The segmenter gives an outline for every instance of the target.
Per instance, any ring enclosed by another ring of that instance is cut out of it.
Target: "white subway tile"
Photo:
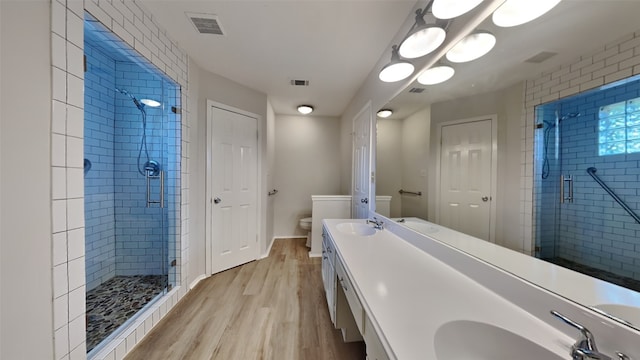
[[[80,228],[76,229],[70,230],[67,233],[67,256],[69,260],[77,259],[85,255],[85,228]]]
[[[52,199],[57,200],[66,199],[67,195],[66,186],[67,181],[65,167],[52,167]]]
[[[611,74],[605,76],[604,82],[608,84],[614,82],[618,80],[624,79],[633,75],[632,69],[631,68],[627,68]]]
[[[66,166],[66,136],[57,134],[52,134],[52,166],[59,166],[63,167]]]
[[[51,1],[51,11],[52,31],[60,36],[64,37],[66,33],[66,10],[64,6],[56,1]]]
[[[52,132],[58,134],[64,135],[66,132],[66,121],[67,115],[66,104],[56,100],[52,100]]]
[[[68,293],[68,289],[67,266],[67,262],[53,267],[53,297],[57,298]]]
[[[59,329],[67,325],[68,321],[68,295],[63,295],[54,299],[53,306],[53,312],[54,330]]]
[[[82,316],[83,318],[86,311],[86,288],[83,286],[71,291],[68,296],[68,319],[71,323],[72,320]]]
[[[625,51],[621,52],[614,56],[605,59],[605,66],[607,66],[619,63],[625,60],[627,60],[633,57],[633,49],[630,49]]]
[[[66,226],[67,219],[66,212],[66,200],[52,200],[52,231],[55,233],[59,232],[66,231],[67,227]]]
[[[86,280],[85,277],[85,261],[84,257],[81,257],[76,259],[68,261],[68,287],[70,290],[74,290],[84,285]],[[76,347],[78,343],[77,342]]]
[[[85,0],[85,10],[91,14],[94,18],[104,24],[108,27],[111,27],[112,23],[111,18],[103,9],[99,7],[96,0]]]
[[[80,228],[84,226],[84,198],[68,199],[67,202],[67,210],[68,220],[67,218],[68,229],[73,229]]]
[[[120,342],[116,347],[115,352],[115,356],[116,360],[120,360],[124,359],[125,355],[127,354],[126,341],[125,339],[120,339],[115,341],[120,341]]]
[[[84,193],[84,173],[83,169],[73,168],[67,168],[67,198],[81,198]]]
[[[67,232],[63,231],[62,232],[54,233],[52,237],[53,246],[52,247],[52,255],[53,265],[56,266],[61,264],[67,262]]]
[[[84,136],[84,113],[82,109],[74,106],[68,106],[67,109],[66,134],[70,136],[81,138]]]
[[[79,17],[83,18],[84,16],[84,1],[82,0],[66,0],[67,2],[67,8],[73,12],[73,13]]]
[[[76,347],[76,348],[71,351],[70,355],[69,360],[86,360],[87,358],[87,354],[86,350],[87,350],[86,346],[86,342],[83,341],[83,342]]]
[[[71,74],[67,74],[67,103],[74,106],[80,108],[84,108],[84,83],[83,79],[77,77]]]
[[[134,331],[126,337],[126,351],[129,352],[134,348],[137,343],[137,336],[136,331]]]
[[[134,37],[131,33],[127,31],[124,27],[119,24],[114,22],[114,26],[112,27],[112,31],[128,44],[132,45],[135,42]]]
[[[67,358],[69,351],[69,340],[68,327],[64,326],[54,332],[54,339],[55,359],[60,360]]]
[[[80,48],[84,48],[84,26],[83,19],[70,10],[67,10],[66,15],[66,23],[67,27],[66,32],[66,39],[74,44]]]
[[[62,102],[66,102],[66,94],[67,90],[66,79],[66,73],[62,70],[52,66],[52,96],[54,100],[57,100]]]
[[[84,316],[79,316],[69,322],[69,345],[70,349],[74,349],[80,345],[85,341],[86,335],[86,320]]]
[[[82,49],[70,42],[68,42],[66,48],[67,71],[81,79],[84,78],[84,53]]]
[[[52,42],[51,46],[52,54],[52,65],[60,69],[65,70],[66,68],[66,42],[63,37],[55,33],[52,33]]]
[[[84,150],[83,149],[83,139],[74,137],[66,136],[66,166],[78,168],[83,169]]]

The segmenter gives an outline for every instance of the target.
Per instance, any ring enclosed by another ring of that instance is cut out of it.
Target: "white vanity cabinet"
[[[364,308],[363,303],[356,292],[352,281],[349,277],[335,247],[333,240],[323,227],[323,241],[322,274],[330,315],[335,328],[341,329],[344,341],[348,342],[365,340],[368,360],[388,360],[385,350],[376,333],[371,321]]]

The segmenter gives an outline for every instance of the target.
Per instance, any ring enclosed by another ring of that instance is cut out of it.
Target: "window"
[[[640,152],[640,97],[626,101],[616,103],[601,107],[599,111],[599,156]]]

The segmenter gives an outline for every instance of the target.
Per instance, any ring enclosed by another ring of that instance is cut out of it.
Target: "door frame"
[[[262,149],[263,140],[261,116],[244,110],[208,99],[206,101],[206,108],[205,145],[206,149],[205,166],[205,229],[205,272],[206,276],[213,275],[213,265],[211,260],[212,256],[213,246],[211,237],[213,231],[210,219],[212,215],[213,192],[211,188],[211,174],[213,170],[210,165],[212,157],[212,140],[210,131],[211,127],[212,107],[232,112],[255,119],[257,127],[257,150],[256,179],[257,183],[256,202],[256,232],[257,240],[256,259],[259,258],[262,252],[263,239],[262,228],[264,214],[262,210],[264,188],[263,190],[262,161],[263,154]]]
[[[440,185],[441,173],[442,129],[446,126],[457,125],[485,120],[491,120],[491,160],[490,207],[490,218],[489,241],[495,244],[496,222],[496,212],[498,196],[497,189],[497,114],[488,115],[475,117],[449,121],[438,123],[436,130],[436,142],[437,140],[436,158],[435,201],[436,204],[435,219],[436,224],[440,222],[441,197],[441,183]]]
[[[372,169],[374,169],[375,161],[374,151],[372,151],[372,147],[375,146],[375,132],[372,109],[372,101],[368,100],[365,104],[356,114],[351,121],[351,138],[352,148],[351,167],[352,171],[351,182],[351,193],[352,197],[351,212],[351,219],[355,215],[353,199],[356,183],[355,151],[356,143],[355,139],[356,135],[356,120],[362,115],[368,115],[369,139],[369,153],[367,157],[369,165],[367,180],[369,183],[367,198],[368,196],[368,202],[367,206],[368,210],[367,218],[373,212],[375,211],[375,196],[371,196],[375,193],[375,177],[372,173]]]

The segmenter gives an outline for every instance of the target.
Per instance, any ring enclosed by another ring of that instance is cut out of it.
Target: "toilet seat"
[[[306,230],[310,230],[312,225],[312,217],[306,217],[308,218],[304,218],[300,219],[299,223],[301,228]]]

